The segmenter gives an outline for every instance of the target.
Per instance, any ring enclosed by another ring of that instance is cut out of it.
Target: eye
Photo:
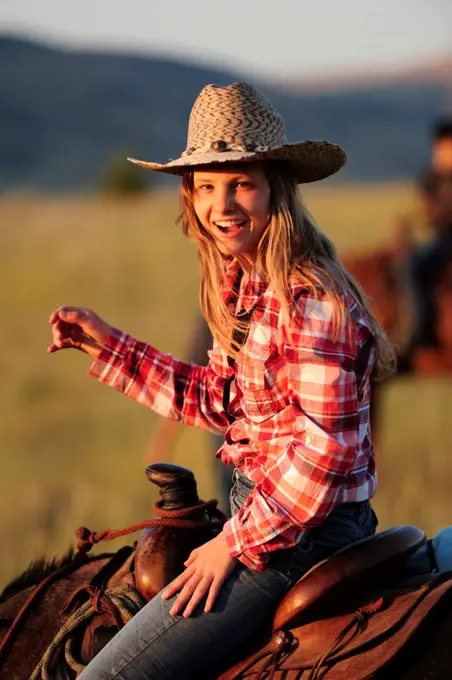
[[[203,183],[198,185],[197,185],[196,189],[199,190],[205,191],[209,191],[213,189],[213,185],[208,183]]]
[[[244,180],[237,182],[236,186],[240,189],[249,189],[253,188],[253,184],[250,181]]]

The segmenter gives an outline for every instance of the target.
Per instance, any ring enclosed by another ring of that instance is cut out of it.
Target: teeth
[[[242,220],[235,220],[231,221],[226,221],[216,222],[217,226],[225,228],[233,226],[239,226],[243,224],[245,222]]]

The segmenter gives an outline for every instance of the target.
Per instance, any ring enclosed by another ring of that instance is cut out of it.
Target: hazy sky
[[[31,36],[48,38],[62,44],[172,54],[237,70],[275,76],[298,75],[302,78],[343,69],[361,70],[417,62],[452,51],[452,0],[226,0],[60,0],[0,0],[0,32],[12,31]]]

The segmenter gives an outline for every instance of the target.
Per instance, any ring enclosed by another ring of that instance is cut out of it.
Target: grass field
[[[177,197],[171,191],[138,200],[122,202],[90,197],[1,197],[0,204],[0,300],[2,313],[0,366],[2,379],[0,385],[0,535],[3,548],[0,570],[0,587],[32,559],[63,552],[73,541],[74,528],[84,524],[93,529],[114,528],[149,517],[156,495],[144,476],[146,448],[157,419],[152,413],[87,377],[89,358],[74,351],[50,356],[45,352],[50,338],[49,313],[62,303],[92,307],[108,321],[184,359],[186,342],[197,306],[198,278],[194,245],[187,243],[174,224],[177,213]],[[418,524],[430,533],[452,521],[451,481],[452,387],[448,380],[415,382],[402,381],[389,385],[383,400],[383,425],[377,446],[380,486],[375,502],[383,527],[402,522]],[[308,207],[343,252],[359,251],[390,240],[394,215],[415,214],[416,207],[412,189],[407,185],[313,188],[305,194]],[[174,461],[195,470],[203,498],[215,495],[212,457],[208,455],[206,434],[186,428],[177,444]]]

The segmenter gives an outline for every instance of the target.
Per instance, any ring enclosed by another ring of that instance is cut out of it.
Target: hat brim
[[[304,142],[289,144],[259,152],[228,151],[220,152],[194,153],[171,161],[165,164],[144,161],[128,157],[129,162],[153,171],[182,176],[186,171],[202,165],[215,165],[227,163],[273,160],[282,160],[288,162],[291,166],[298,183],[307,183],[322,180],[336,173],[345,163],[347,154],[338,146],[326,141],[304,141]]]

